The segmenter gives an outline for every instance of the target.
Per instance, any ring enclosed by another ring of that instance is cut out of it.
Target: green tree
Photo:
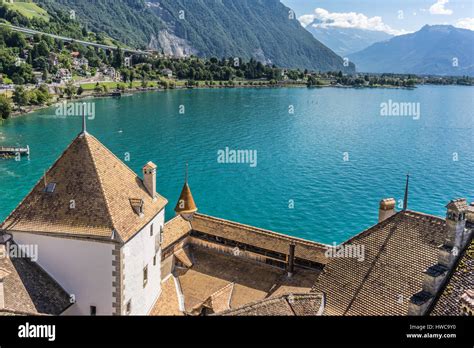
[[[6,119],[10,117],[12,111],[12,107],[11,100],[4,95],[0,95],[0,116],[2,119]]]
[[[17,86],[14,91],[13,94],[12,99],[15,104],[20,108],[23,106],[27,105],[29,101],[28,98],[28,94],[24,87],[22,86]]]
[[[77,91],[77,89],[74,85],[72,81],[68,81],[66,84],[65,89],[64,91],[67,96],[71,99],[72,98],[76,95]]]
[[[113,60],[112,65],[115,69],[117,69],[121,68],[123,64],[124,56],[123,52],[118,46],[117,49],[114,54],[113,56]]]
[[[96,83],[94,90],[96,93],[100,93],[102,92],[102,88],[100,84],[98,83]]]

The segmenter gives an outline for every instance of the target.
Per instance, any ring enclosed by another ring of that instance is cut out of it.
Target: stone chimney
[[[466,220],[468,208],[466,199],[457,199],[452,201],[446,206],[447,210],[446,219],[446,239],[444,244],[440,247],[439,258],[438,260],[440,264],[448,268],[452,267],[455,261],[464,248],[471,231],[466,229]]]
[[[379,212],[379,223],[383,221],[396,214],[395,205],[396,207],[396,202],[394,198],[387,198],[380,201]]]
[[[148,162],[143,168],[143,183],[149,194],[153,199],[155,199],[157,194],[156,189],[156,176],[157,166],[152,162]]]

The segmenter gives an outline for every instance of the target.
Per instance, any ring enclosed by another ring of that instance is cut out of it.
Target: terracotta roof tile
[[[192,229],[191,224],[180,215],[179,215],[165,223],[163,231],[163,238],[162,249],[164,250],[177,241],[186,235],[190,233]]]
[[[180,249],[174,253],[175,258],[176,256],[177,261],[181,262],[185,267],[192,267],[193,263],[190,258],[188,254],[185,249]]]
[[[408,211],[399,213],[378,224],[348,241],[344,246],[364,246],[364,258],[361,262],[356,258],[350,257],[332,258],[316,282],[313,288],[314,292],[324,292],[327,297],[326,314],[331,315],[406,315],[408,311],[408,299],[422,287],[423,279],[423,271],[428,267],[437,262],[439,247],[445,239],[445,221],[440,218],[414,212]]]
[[[234,222],[200,214],[195,214],[191,223],[194,230],[219,237],[228,239],[253,246],[287,255],[289,251],[289,243],[296,243],[295,257],[319,263],[324,264],[328,261],[324,255],[326,251],[325,245],[293,237],[267,230]]]
[[[309,292],[319,272],[310,270],[296,269],[293,280],[288,280],[284,270],[258,262],[225,254],[209,249],[195,245],[190,245],[189,250],[195,264],[189,269],[175,269],[175,275],[179,280],[186,305],[186,312],[196,314],[194,309],[199,308],[207,301],[212,300],[207,305],[208,309],[212,307],[212,301],[215,301],[216,311],[223,307],[217,304],[222,301],[226,302],[227,298],[226,294],[230,293],[231,284],[233,284],[230,299],[230,308],[237,308],[254,301],[263,299],[270,296],[280,296],[291,292],[300,293]],[[223,297],[214,298],[220,293]]]
[[[323,296],[320,294],[309,293],[307,294],[290,294],[282,295],[278,297],[260,300],[246,305],[240,308],[234,309],[219,313],[216,315],[231,316],[314,316],[322,314],[323,306]]]
[[[70,297],[56,281],[51,278],[38,264],[24,257],[9,258],[3,251],[0,257],[0,268],[3,274],[5,310],[7,313],[28,314],[43,314],[58,315],[71,305],[70,301]],[[7,247],[4,245],[0,245],[0,247]]]
[[[176,279],[171,275],[161,284],[162,288],[161,294],[159,298],[156,302],[149,314],[153,316],[183,316],[184,314],[180,309],[179,302],[179,298],[178,294],[179,290],[176,284]]]

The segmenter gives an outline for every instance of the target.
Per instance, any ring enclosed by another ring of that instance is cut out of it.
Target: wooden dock
[[[30,149],[28,145],[25,147],[3,146],[0,146],[0,157],[14,157],[19,155],[22,156],[29,156],[30,152]]]

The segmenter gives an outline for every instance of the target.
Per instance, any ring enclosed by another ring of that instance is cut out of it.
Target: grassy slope
[[[49,16],[47,12],[34,3],[30,2],[15,2],[13,3],[4,3],[12,10],[13,10],[17,11],[26,17],[31,19],[35,17],[40,18],[47,21],[49,20]]]

